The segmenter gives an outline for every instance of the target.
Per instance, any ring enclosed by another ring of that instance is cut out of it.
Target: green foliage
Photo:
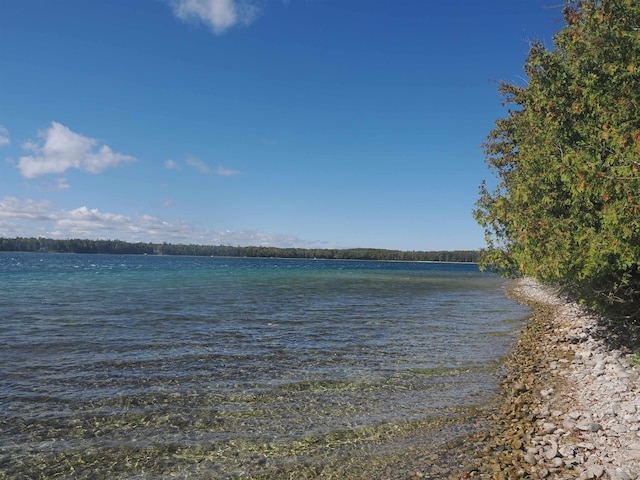
[[[248,246],[176,244],[130,243],[117,240],[97,240],[75,239],[58,240],[42,238],[0,238],[0,251],[113,254],[148,254],[204,256],[298,258],[307,259],[332,259],[406,261],[465,262],[478,263],[479,251],[405,251],[367,248],[349,249],[313,249]]]
[[[624,316],[638,318],[640,313],[640,4],[637,0],[586,0],[567,4],[563,11],[566,24],[554,37],[555,50],[549,51],[540,43],[532,43],[525,65],[529,83],[524,87],[503,83],[500,87],[505,103],[514,107],[505,118],[499,119],[484,146],[488,164],[497,178],[497,187],[491,191],[483,183],[474,216],[485,229],[487,242],[480,261],[510,274],[526,274],[545,282],[564,285],[594,306],[616,310]]]

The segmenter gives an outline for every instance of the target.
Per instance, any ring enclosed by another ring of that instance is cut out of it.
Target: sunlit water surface
[[[479,271],[476,265],[415,263],[147,256],[30,254],[0,253],[0,476],[24,478],[375,478],[380,465],[388,464],[408,450],[440,444],[473,430],[475,408],[488,402],[495,393],[497,361],[507,353],[526,310],[503,295],[504,280]]]

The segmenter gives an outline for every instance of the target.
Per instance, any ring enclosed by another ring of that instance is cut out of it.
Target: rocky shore
[[[467,479],[471,478],[501,480],[522,479],[589,479],[640,480],[640,365],[635,365],[623,344],[614,340],[603,319],[589,313],[576,303],[568,301],[556,292],[528,279],[519,279],[511,286],[509,294],[517,300],[532,307],[533,316],[524,329],[507,364],[499,405],[491,415],[491,429],[466,440],[464,445],[454,445],[450,451],[459,451],[457,468],[438,471],[438,467],[433,465],[411,476],[415,479]]]

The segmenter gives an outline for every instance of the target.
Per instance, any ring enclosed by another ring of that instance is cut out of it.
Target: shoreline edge
[[[528,278],[513,280],[506,292],[508,296],[532,308],[532,313],[506,363],[506,376],[501,388],[501,399],[494,415],[492,431],[480,433],[474,441],[480,446],[473,464],[461,477],[504,480],[524,478],[563,480],[573,479],[636,480],[640,478],[640,365],[633,363],[624,347],[612,348],[606,341],[609,334],[602,318],[589,312],[575,302],[566,299],[559,293]]]

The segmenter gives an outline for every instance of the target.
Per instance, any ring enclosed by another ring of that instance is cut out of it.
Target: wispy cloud
[[[238,24],[247,25],[253,22],[259,16],[259,8],[253,3],[248,0],[170,0],[174,13],[178,18],[184,21],[193,21],[207,25],[214,34],[221,34],[230,28]]]
[[[69,169],[74,168],[92,173],[99,173],[110,167],[115,166],[123,162],[134,161],[134,157],[114,152],[106,145],[99,146],[97,140],[76,133],[60,123],[52,122],[51,127],[38,132],[39,142],[28,142],[22,147],[26,150],[32,152],[32,156],[24,156],[19,158],[18,167],[23,177],[32,178],[52,173],[59,174]]]
[[[308,242],[291,235],[253,230],[239,231],[219,231],[197,228],[184,221],[168,222],[157,216],[145,214],[125,215],[82,206],[71,210],[57,209],[48,201],[23,200],[7,196],[0,199],[0,237],[35,236],[54,238],[117,239],[128,241],[191,243],[214,245],[293,247],[309,248],[322,246],[317,242]]]
[[[8,130],[4,126],[0,125],[0,147],[5,146],[10,144],[10,139]]]
[[[271,246],[281,248],[319,248],[319,243],[303,241],[294,235],[288,235],[252,230],[246,230],[244,231],[229,231],[217,232],[214,237],[214,243],[221,245],[258,246]]]
[[[59,177],[54,180],[54,183],[50,183],[48,182],[43,185],[35,188],[39,191],[44,192],[57,192],[65,190],[70,189],[70,185],[67,182],[66,177]]]
[[[0,200],[0,222],[7,219],[26,220],[47,221],[55,219],[55,215],[52,211],[52,204],[48,201],[37,201],[29,199],[21,200],[15,197],[6,196]]]
[[[216,175],[225,176],[229,176],[238,175],[242,172],[235,170],[233,170],[225,168],[221,165],[219,165],[215,171]]]
[[[188,156],[185,161],[191,167],[197,170],[202,173],[203,173],[207,174],[212,172],[209,166],[203,161],[197,158],[192,156]]]
[[[47,193],[58,192],[70,189],[71,188],[65,177],[60,177],[54,179],[50,181],[48,180],[34,187],[34,190],[43,193]]]
[[[273,146],[277,145],[278,141],[272,138],[263,137],[260,142],[264,145]]]
[[[65,190],[70,188],[69,184],[67,183],[66,178],[62,177],[60,177],[56,179],[56,184],[57,190]]]
[[[229,176],[238,175],[242,172],[226,168],[220,164],[214,171],[207,163],[196,157],[191,156],[187,156],[185,160],[186,164],[191,167],[204,174],[214,174],[220,176]],[[172,161],[172,168],[179,169],[179,165]],[[165,166],[169,168],[166,163],[165,161]]]
[[[171,159],[167,159],[164,163],[165,168],[171,170],[180,170],[180,167],[178,163]]]

